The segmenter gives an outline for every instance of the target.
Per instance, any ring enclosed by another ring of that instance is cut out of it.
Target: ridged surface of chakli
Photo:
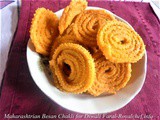
[[[131,75],[131,64],[129,63],[113,63],[106,59],[101,52],[102,51],[99,51],[95,53],[94,52],[93,56],[95,64],[96,72],[96,79],[93,84],[91,88],[87,91],[91,94],[95,96],[96,96],[100,95],[104,93],[111,94],[115,94],[117,91],[126,86],[126,85],[130,79]]]
[[[58,36],[55,40],[51,47],[50,56],[50,58],[53,56],[54,52],[59,45],[65,43],[77,43],[78,45],[79,41],[77,41],[75,37],[71,35],[67,35],[67,34],[63,36]]]
[[[40,9],[37,9],[32,20],[32,24],[30,30],[30,34],[33,45],[34,44],[36,52],[37,52],[45,56],[48,56],[50,52],[50,48],[52,43],[55,37],[56,38],[58,35],[58,23],[59,21],[57,16],[51,11],[47,9],[43,8],[38,8]]]
[[[75,16],[82,12],[87,6],[88,2],[85,0],[72,0],[69,5],[70,6],[67,6],[64,10],[61,18],[60,19],[59,24],[59,28],[60,34],[64,34],[63,33],[68,26],[70,25],[73,20]]]
[[[101,24],[106,23],[106,21],[115,20],[114,16],[113,16],[105,11],[106,10],[85,10],[85,11],[79,14],[75,20],[73,28],[73,31],[76,37],[81,43],[91,46],[97,46],[97,42],[96,38],[97,36],[97,32]]]
[[[80,45],[72,43],[63,43],[65,44],[61,44],[56,50],[50,62],[50,67],[52,71],[55,71],[55,74],[57,77],[59,84],[64,91],[68,92],[77,93],[75,94],[86,92],[87,89],[90,88],[93,83],[95,79],[95,65],[93,59],[90,54],[85,48]],[[66,69],[68,69],[68,70],[66,73]]]
[[[109,21],[111,22],[107,22],[104,26],[99,29],[97,36],[97,42],[99,47],[102,51],[106,58],[113,62],[119,63],[123,63],[127,62],[134,63],[141,59],[143,56],[145,52],[145,47],[144,43],[142,39],[137,32],[132,29],[131,27],[124,23],[119,21]]]

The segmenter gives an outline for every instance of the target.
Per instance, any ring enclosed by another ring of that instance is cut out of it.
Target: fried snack
[[[30,37],[32,41],[32,42],[34,45],[36,52],[37,52],[45,56],[48,56],[50,52],[50,47],[54,39],[54,38],[58,36],[58,21],[59,21],[56,15],[51,11],[47,9],[43,8],[38,8],[35,13],[34,15],[34,19],[33,17],[32,22],[30,30]]]
[[[97,35],[97,43],[99,47],[102,51],[106,58],[113,62],[120,63],[126,63],[124,62],[134,63],[141,59],[143,56],[145,52],[145,47],[144,43],[142,39],[131,27],[124,23],[119,21],[109,21],[111,22],[107,22],[106,25],[100,28]]]
[[[86,45],[93,46],[97,46],[96,35],[97,37],[97,32],[101,24],[106,23],[106,21],[115,20],[114,16],[113,16],[105,11],[106,10],[86,10],[84,11],[80,14],[79,14],[75,20],[74,26],[73,27],[73,31],[77,39],[82,43]]]
[[[108,60],[103,56],[101,51],[97,51],[93,56],[95,64],[96,72],[96,79],[93,84],[91,88],[88,89],[88,91],[91,95],[98,96],[104,93],[111,94],[115,94],[117,91],[126,86],[126,85],[130,79],[131,75],[131,64],[129,63],[113,63]]]
[[[60,36],[56,38],[52,46],[50,54],[50,58],[52,58],[52,57],[54,53],[54,52],[59,45],[65,43],[75,43],[79,44],[79,43],[74,36],[68,35],[63,35],[65,36]]]
[[[53,82],[54,86],[60,90],[63,91],[63,90],[58,81],[58,79],[55,73],[54,67],[52,70]]]
[[[78,44],[70,43],[63,43],[57,48],[53,55],[52,60],[49,61],[51,70],[54,71],[58,79],[58,81],[61,87],[64,91],[73,93],[77,94],[82,93],[88,90],[92,85],[94,81],[96,76],[95,73],[95,66],[94,61],[92,57],[88,51],[85,48]],[[64,72],[64,68],[66,68],[71,71],[69,72],[71,73],[67,74]]]
[[[88,3],[87,2],[86,0],[72,0],[69,5],[70,6],[67,6],[64,10],[62,14],[62,17],[60,18],[59,25],[59,30],[60,34],[64,34],[63,33],[67,27],[71,24],[76,15],[77,15],[82,12],[86,8]]]
[[[56,48],[60,45],[59,40],[61,37],[62,36],[58,36],[54,41],[51,46],[51,48],[49,58],[52,59],[52,57]]]
[[[69,35],[74,36],[73,28],[74,24],[73,22],[65,31],[64,35]]]

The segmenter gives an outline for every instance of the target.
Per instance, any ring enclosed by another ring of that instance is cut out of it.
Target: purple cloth
[[[27,43],[29,39],[29,31],[32,17],[35,11],[38,7],[44,7],[54,11],[55,12],[67,6],[70,1],[50,0],[40,0],[42,1],[34,0],[29,1],[27,0],[23,0],[17,30],[15,34],[8,59],[7,67],[4,75],[0,101],[0,119],[4,119],[4,114],[16,114],[23,115],[28,114],[33,115],[51,114],[49,115],[67,114],[71,114],[76,115],[77,113],[67,110],[58,105],[48,98],[36,85],[32,79],[27,65],[26,54],[26,49]],[[146,80],[142,89],[138,95],[127,105],[119,110],[105,115],[144,115],[153,116],[155,120],[160,116],[159,107],[160,99],[159,80],[160,77],[158,73],[160,68],[159,64],[160,56],[160,24],[157,18],[152,9],[148,3],[124,2],[108,2],[104,0],[102,1],[95,1],[91,0],[93,1],[89,1],[89,6],[95,6],[107,9],[128,21],[142,37],[145,43],[147,51],[148,56],[147,75]]]
[[[0,1],[0,9],[4,8],[5,7],[11,3],[15,1]]]

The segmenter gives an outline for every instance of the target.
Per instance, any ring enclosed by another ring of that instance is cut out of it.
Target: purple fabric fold
[[[1,92],[0,103],[0,119],[4,119],[5,115],[10,114],[10,115],[14,114],[23,115],[27,114],[32,115],[37,115],[48,114],[52,115],[65,114],[65,115],[70,114],[76,115],[77,113],[67,110],[58,105],[47,97],[35,84],[31,76],[27,65],[26,54],[26,49],[27,43],[29,39],[29,31],[32,17],[36,9],[40,7],[44,7],[49,9],[55,12],[67,6],[70,1],[60,0],[40,0],[42,1],[34,0],[29,1],[27,0],[22,0],[22,6],[20,12],[20,18],[18,24],[17,30],[15,34],[9,55],[8,61],[3,80],[3,84]],[[114,13],[129,22],[140,35],[143,39],[145,43],[148,57],[147,76],[143,87],[139,94],[127,105],[119,110],[105,115],[147,115],[153,116],[156,120],[160,115],[159,108],[160,98],[159,91],[160,93],[159,84],[160,77],[159,75],[160,67],[159,63],[160,59],[160,23],[157,18],[149,4],[145,3],[127,2],[109,2],[104,0],[102,1],[95,1],[89,0],[89,6],[94,6],[104,8]],[[75,119],[73,118],[67,118],[70,119]]]

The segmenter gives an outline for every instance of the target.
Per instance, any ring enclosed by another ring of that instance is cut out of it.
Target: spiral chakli
[[[98,96],[104,93],[113,94],[115,94],[117,91],[126,86],[126,85],[130,79],[131,75],[131,64],[129,63],[115,63],[111,62],[108,60],[103,56],[101,51],[99,51],[94,54],[93,55],[94,60],[95,64],[96,72],[96,79],[93,84],[91,88],[88,89],[88,91],[91,95]]]
[[[118,63],[123,63],[125,62],[134,63],[141,59],[143,57],[145,50],[145,46],[143,41],[141,37],[129,26],[122,22],[118,21],[110,21],[105,24],[105,26],[101,27],[98,32],[97,37],[97,43],[99,47],[102,51],[106,58],[108,58],[110,61]]]
[[[113,16],[105,11],[106,10],[85,10],[85,11],[78,15],[76,19],[75,20],[74,26],[73,27],[73,31],[78,40],[82,43],[90,46],[97,46],[97,40],[96,42],[97,32],[100,26],[104,23],[106,23],[106,21],[115,20],[114,16]]]
[[[70,6],[68,6],[64,9],[61,19],[60,17],[59,26],[59,30],[60,34],[64,34],[63,33],[66,29],[72,22],[76,15],[77,15],[82,12],[86,8],[88,3],[87,2],[86,0],[72,0],[69,5]]]
[[[45,56],[48,56],[50,52],[50,48],[52,43],[54,39],[54,38],[58,36],[58,21],[59,21],[56,15],[51,11],[47,9],[43,8],[38,8],[35,13],[34,16],[34,18],[32,20],[30,32],[30,36],[33,44],[34,44],[36,52],[37,52]]]
[[[57,48],[52,58],[49,63],[50,63],[50,67],[53,72],[54,70],[58,80],[58,81],[61,87],[64,91],[69,92],[76,93],[76,94],[85,92],[87,89],[91,87],[94,81],[96,76],[95,73],[95,66],[94,61],[92,57],[88,51],[85,48],[78,44],[70,43],[63,43]],[[67,68],[68,72],[64,72]]]
[[[55,40],[51,48],[50,54],[50,58],[52,58],[52,57],[54,53],[54,52],[59,45],[65,43],[77,43],[78,44],[79,43],[74,36],[69,35],[65,35],[63,36],[58,36]]]

